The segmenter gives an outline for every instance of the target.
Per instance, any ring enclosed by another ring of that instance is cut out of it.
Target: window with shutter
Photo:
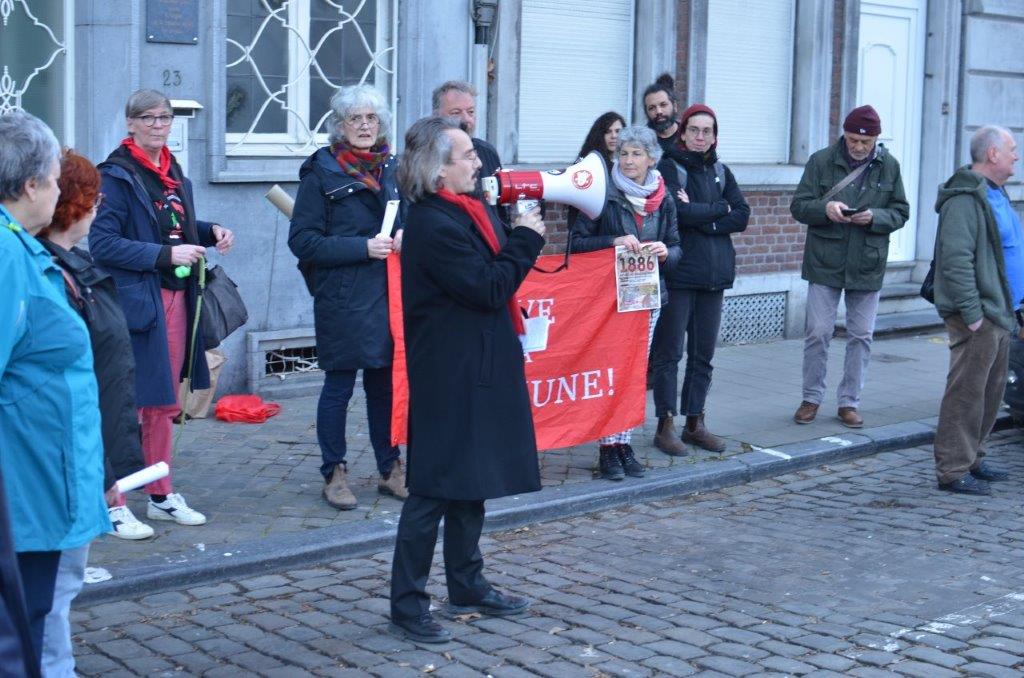
[[[783,164],[789,162],[791,109],[793,94],[793,63],[795,24],[795,0],[715,0],[709,3],[706,70],[706,104],[715,110],[721,131],[718,149],[723,161],[735,163]]]
[[[633,97],[633,68],[634,0],[590,0],[585,2],[562,0],[522,0],[520,71],[518,163],[546,162],[567,163],[574,160],[593,121],[602,113],[613,109],[629,119]]]

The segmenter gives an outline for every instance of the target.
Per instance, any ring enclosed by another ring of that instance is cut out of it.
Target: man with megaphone
[[[449,119],[433,116],[414,123],[407,132],[398,178],[403,195],[410,203],[401,255],[403,316],[409,392],[407,497],[399,520],[391,580],[391,619],[394,631],[415,641],[440,643],[452,637],[430,614],[430,599],[425,590],[441,517],[445,519],[444,554],[450,613],[505,616],[522,613],[528,606],[526,599],[497,592],[482,575],[483,561],[478,544],[484,521],[484,500],[541,490],[536,443],[520,338],[524,322],[514,295],[543,248],[545,227],[537,209],[519,215],[503,246],[499,244],[492,214],[476,196],[477,175],[482,165],[468,135]]]

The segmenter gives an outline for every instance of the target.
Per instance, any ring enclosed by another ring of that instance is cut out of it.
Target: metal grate
[[[787,294],[783,292],[734,296],[724,298],[722,320],[719,341],[724,344],[737,344],[752,343],[782,338],[785,330],[786,306]]]
[[[281,348],[265,351],[264,376],[275,376],[282,380],[286,379],[289,375],[315,372],[319,371],[317,351],[316,346],[299,346],[301,347]]]

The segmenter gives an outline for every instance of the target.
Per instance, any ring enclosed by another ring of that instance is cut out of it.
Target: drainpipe
[[[472,14],[475,30],[475,36],[474,43],[471,48],[471,57],[470,80],[478,93],[476,101],[476,124],[475,137],[487,139],[488,70],[490,54],[490,44],[492,37],[492,29],[497,13],[497,0],[471,0]]]

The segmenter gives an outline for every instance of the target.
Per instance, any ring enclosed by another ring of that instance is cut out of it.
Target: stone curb
[[[627,479],[619,483],[596,481],[549,488],[534,494],[504,498],[489,503],[485,531],[497,531],[642,502],[706,492],[890,450],[929,444],[934,440],[937,417],[859,430],[767,449],[744,444],[745,452],[719,461],[709,461],[699,466],[652,471],[642,480]],[[381,518],[339,527],[324,528],[221,547],[203,552],[151,558],[132,563],[130,567],[111,567],[111,580],[86,585],[74,603],[79,606],[147,595],[171,589],[189,588],[216,581],[251,577],[266,573],[386,551],[392,549],[397,520]],[[1009,413],[997,419],[996,431],[1013,427]]]

